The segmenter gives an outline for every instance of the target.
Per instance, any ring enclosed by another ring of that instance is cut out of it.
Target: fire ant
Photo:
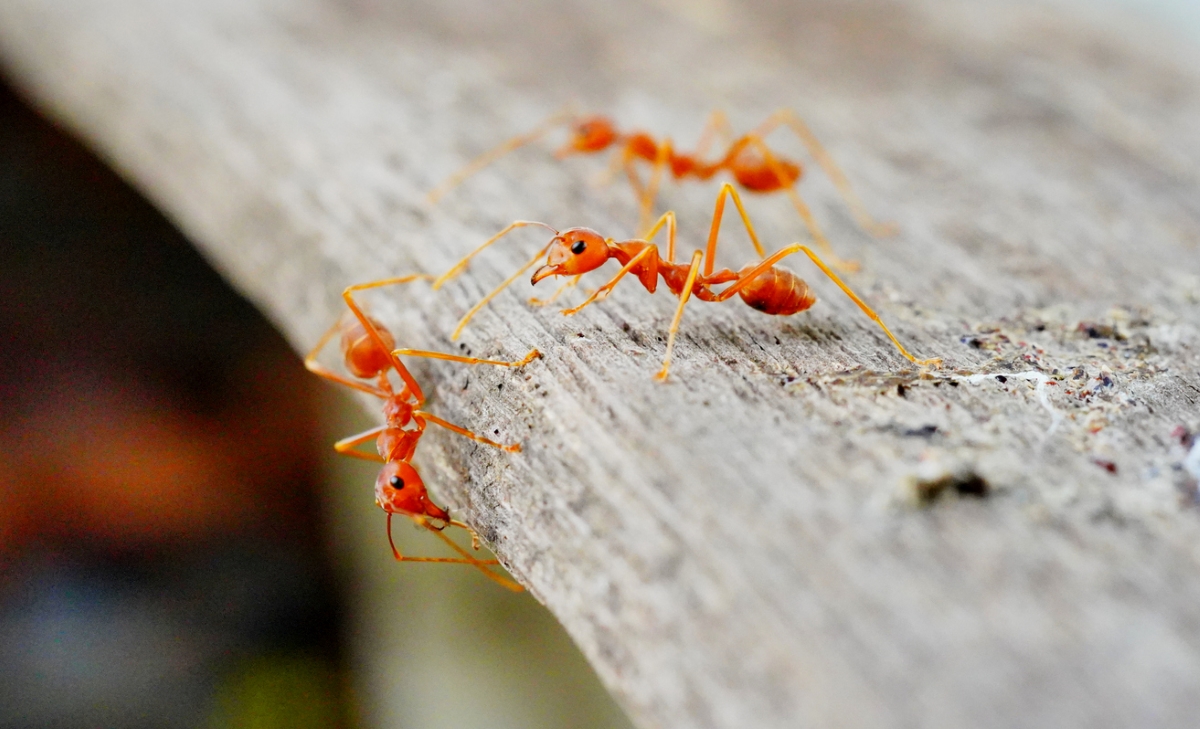
[[[666,380],[674,342],[685,306],[692,295],[704,301],[722,302],[738,294],[746,304],[766,314],[789,315],[809,309],[817,300],[806,283],[792,272],[775,264],[793,253],[804,252],[887,336],[906,359],[919,366],[940,366],[941,359],[918,360],[899,342],[879,316],[860,298],[807,246],[795,243],[767,257],[735,188],[724,182],[717,198],[706,249],[694,251],[690,264],[675,263],[676,237],[676,216],[672,210],[663,214],[644,238],[618,242],[588,228],[576,227],[561,232],[546,224],[533,221],[515,221],[474,250],[433,283],[435,290],[462,271],[473,257],[515,229],[536,225],[550,230],[554,237],[526,264],[475,305],[461,319],[451,338],[456,339],[470,320],[486,304],[546,255],[546,263],[532,274],[533,285],[551,276],[574,276],[550,300],[568,286],[574,285],[581,275],[596,269],[612,258],[623,266],[614,276],[579,305],[561,312],[571,316],[590,304],[607,296],[621,279],[632,272],[648,292],[655,293],[659,275],[679,301],[670,329],[663,365],[655,379]],[[736,272],[727,268],[714,271],[716,247],[727,196],[732,198],[759,257]],[[667,251],[665,260],[651,240],[665,226],[667,230]],[[731,284],[719,292],[712,290],[712,285]]]
[[[304,360],[306,368],[317,375],[382,399],[385,424],[339,441],[334,446],[337,453],[384,464],[375,484],[376,504],[386,512],[389,544],[397,561],[456,563],[473,565],[495,582],[515,591],[523,590],[521,586],[493,572],[487,566],[499,564],[497,560],[476,559],[441,531],[447,526],[461,527],[471,535],[473,548],[478,549],[479,537],[471,527],[450,517],[447,511],[434,503],[411,460],[428,423],[432,423],[478,442],[510,452],[520,452],[520,444],[503,445],[446,421],[421,409],[425,399],[422,389],[398,356],[411,355],[468,363],[513,367],[523,366],[540,354],[535,348],[523,360],[512,362],[465,357],[453,354],[395,347],[394,337],[381,323],[365,314],[353,297],[355,291],[434,278],[423,273],[349,286],[342,294],[353,317],[344,317],[326,332]],[[394,514],[406,516],[444,541],[461,558],[410,557],[401,555],[392,538],[391,521]],[[345,368],[354,378],[329,370],[316,360],[333,335],[340,333]],[[363,452],[358,446],[372,439],[376,439],[377,453]],[[399,392],[394,389],[389,376],[394,369],[404,385]]]
[[[529,133],[512,138],[480,156],[429,193],[427,200],[432,204],[460,183],[509,152],[536,140],[556,127],[566,124],[571,128],[569,140],[555,151],[555,158],[560,159],[577,154],[595,154],[614,148],[609,174],[622,168],[640,202],[639,228],[644,230],[649,221],[664,169],[676,180],[694,179],[707,180],[722,172],[728,172],[744,191],[768,194],[784,191],[817,244],[838,269],[854,272],[859,268],[857,262],[839,259],[796,188],[803,173],[802,165],[774,153],[764,139],[781,126],[792,130],[835,185],[860,227],[877,238],[896,234],[895,224],[876,222],[854,191],[847,178],[799,115],[787,108],[774,113],[750,133],[734,138],[729,122],[722,112],[714,111],[706,122],[696,147],[691,153],[677,151],[669,138],[658,139],[643,131],[621,132],[611,118],[600,115],[576,117],[568,110],[557,113]],[[712,157],[707,156],[715,135],[730,141],[724,152]],[[636,167],[638,161],[651,163],[653,170],[648,185],[642,182]]]

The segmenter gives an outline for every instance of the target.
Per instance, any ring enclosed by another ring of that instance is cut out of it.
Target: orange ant
[[[856,271],[859,264],[838,258],[796,187],[803,173],[802,165],[774,153],[764,139],[781,126],[791,129],[833,182],[861,228],[873,236],[886,237],[896,234],[895,224],[876,222],[853,189],[848,179],[802,119],[793,110],[783,109],[772,114],[753,131],[734,139],[728,120],[722,112],[714,111],[707,120],[695,149],[691,153],[677,151],[669,138],[658,139],[643,131],[621,132],[610,118],[600,115],[576,117],[568,111],[558,112],[529,133],[512,138],[480,156],[429,193],[427,200],[432,204],[456,186],[507,153],[536,140],[559,125],[570,124],[570,138],[554,153],[557,160],[576,154],[594,154],[616,148],[609,174],[622,168],[640,202],[639,228],[646,229],[664,169],[676,180],[694,179],[707,180],[722,172],[728,172],[744,191],[768,194],[784,190],[812,237],[838,269]],[[708,151],[715,135],[731,140],[723,153],[709,158]],[[638,161],[652,163],[653,169],[649,184],[643,184],[635,166]]]
[[[433,283],[435,290],[465,269],[470,259],[513,230],[529,226],[542,226],[555,234],[551,241],[521,268],[469,310],[460,321],[451,338],[456,339],[466,325],[481,308],[546,255],[546,263],[532,274],[533,285],[551,276],[574,276],[550,300],[584,274],[600,267],[611,258],[617,260],[623,267],[605,284],[591,294],[582,304],[561,311],[568,316],[605,297],[631,271],[650,294],[655,292],[659,275],[679,301],[671,326],[662,367],[655,379],[667,379],[673,345],[686,303],[692,295],[704,301],[721,302],[738,294],[746,304],[766,314],[789,315],[809,309],[817,300],[806,283],[795,274],[775,264],[795,252],[804,252],[860,309],[880,327],[904,357],[917,366],[940,366],[940,359],[918,360],[904,347],[874,311],[845,284],[809,247],[795,243],[767,257],[735,188],[725,182],[718,195],[705,251],[694,251],[690,264],[675,263],[676,237],[676,216],[672,210],[663,214],[644,238],[617,242],[588,228],[576,227],[561,232],[541,222],[515,221],[474,250]],[[737,271],[725,269],[714,271],[716,248],[726,197],[732,197],[759,258]],[[667,252],[665,260],[651,240],[665,226],[667,230]],[[731,284],[722,290],[714,292],[712,285]]]
[[[382,324],[364,313],[353,297],[354,291],[433,278],[423,273],[350,286],[342,293],[353,317],[344,317],[326,332],[304,360],[306,368],[317,375],[382,399],[385,424],[339,441],[334,446],[337,453],[384,464],[375,484],[376,504],[386,512],[389,544],[397,561],[456,563],[473,565],[491,579],[514,591],[523,590],[521,586],[493,572],[487,567],[498,564],[497,560],[479,560],[441,532],[447,526],[461,527],[471,534],[473,548],[478,549],[479,537],[471,527],[450,517],[447,511],[434,503],[411,460],[428,423],[433,423],[478,442],[510,452],[520,452],[519,444],[503,445],[448,422],[421,409],[425,399],[422,389],[398,356],[411,355],[468,363],[515,367],[523,366],[539,355],[535,348],[523,360],[512,362],[474,358],[445,353],[395,347],[394,337]],[[391,524],[393,514],[406,516],[444,541],[461,558],[403,557],[393,542]],[[332,337],[340,332],[345,369],[356,379],[329,370],[317,361],[317,357]],[[377,453],[363,452],[356,447],[372,439],[376,439]],[[399,375],[404,387],[398,392],[393,387],[388,374],[393,370]],[[376,380],[374,385],[358,380]]]

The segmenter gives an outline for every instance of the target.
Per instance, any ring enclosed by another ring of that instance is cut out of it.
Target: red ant
[[[573,228],[560,232],[542,222],[516,221],[479,246],[433,283],[435,290],[464,269],[471,258],[513,230],[528,226],[542,226],[555,235],[531,260],[468,311],[460,321],[451,338],[457,339],[464,327],[482,307],[546,255],[546,263],[531,275],[533,284],[551,276],[575,276],[573,280],[563,285],[551,300],[583,274],[598,268],[611,258],[623,265],[613,278],[590,295],[582,304],[562,311],[563,315],[572,315],[605,296],[631,271],[650,294],[656,291],[659,275],[679,301],[670,329],[663,365],[655,379],[667,379],[673,345],[686,303],[692,295],[704,301],[719,302],[738,294],[746,304],[766,314],[789,315],[809,309],[817,300],[805,282],[792,272],[776,265],[784,257],[802,251],[870,318],[878,324],[904,357],[918,366],[940,366],[940,359],[918,360],[903,346],[873,310],[846,285],[809,247],[795,243],[767,257],[736,190],[726,182],[718,193],[706,249],[694,251],[690,264],[675,263],[676,215],[670,210],[660,217],[645,238],[617,242],[587,228]],[[736,271],[728,269],[714,270],[717,241],[727,196],[732,198],[760,259]],[[665,226],[667,230],[667,253],[664,260],[657,246],[649,241]],[[731,284],[720,291],[713,291],[712,285]]]
[[[338,453],[384,464],[375,484],[376,502],[387,514],[388,541],[396,561],[455,563],[474,565],[491,579],[514,591],[523,590],[521,586],[491,571],[487,566],[499,564],[497,560],[479,560],[441,532],[447,526],[461,527],[471,534],[473,548],[478,549],[479,537],[467,524],[451,518],[447,511],[434,503],[411,460],[428,423],[433,423],[478,442],[510,452],[520,452],[519,444],[503,445],[448,422],[421,409],[425,400],[422,390],[398,356],[411,355],[475,364],[486,364],[509,367],[523,366],[539,355],[535,348],[523,360],[514,362],[481,359],[431,351],[396,348],[393,336],[383,325],[363,312],[352,295],[357,291],[433,277],[419,274],[355,285],[347,288],[342,294],[354,318],[343,318],[326,332],[304,360],[307,369],[322,377],[382,399],[385,424],[339,441],[334,446]],[[461,558],[405,557],[398,551],[392,538],[391,521],[394,514],[406,516],[444,541]],[[327,369],[317,362],[317,356],[336,333],[341,333],[341,346],[346,370],[357,380]],[[388,376],[393,369],[403,382],[403,388],[396,393]],[[363,452],[356,447],[372,439],[376,439],[377,453]],[[375,379],[375,385],[358,381]]]
[[[750,133],[734,138],[728,120],[722,112],[714,111],[707,120],[695,149],[691,153],[677,151],[669,138],[658,139],[642,131],[622,132],[610,118],[600,115],[576,117],[567,111],[557,113],[529,133],[512,138],[480,156],[429,193],[427,200],[432,204],[455,186],[509,152],[537,139],[559,125],[569,124],[572,130],[568,141],[554,153],[558,160],[576,154],[594,154],[615,148],[610,171],[622,168],[640,202],[640,229],[646,229],[664,168],[677,180],[694,179],[707,180],[722,172],[728,172],[743,190],[767,194],[785,191],[811,235],[837,268],[853,272],[859,268],[857,262],[839,260],[796,187],[804,171],[800,164],[775,154],[763,140],[780,126],[791,129],[834,183],[861,228],[877,237],[892,236],[897,231],[894,224],[875,221],[854,191],[847,178],[802,119],[793,110],[783,109],[774,113]],[[731,140],[723,153],[711,158],[706,157],[714,135]],[[634,164],[639,160],[654,165],[649,184],[643,184]]]

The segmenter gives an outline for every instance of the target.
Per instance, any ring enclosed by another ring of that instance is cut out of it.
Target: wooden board
[[[801,186],[840,252],[864,264],[849,280],[917,354],[945,358],[943,370],[922,376],[895,353],[878,329],[807,262],[792,261],[822,299],[809,314],[771,319],[737,303],[688,307],[669,385],[653,383],[675,300],[628,286],[572,319],[526,304],[527,284],[499,297],[460,340],[476,356],[515,358],[535,346],[546,356],[519,372],[416,361],[436,414],[526,448],[512,456],[439,432],[426,437],[418,462],[434,491],[478,527],[514,574],[561,620],[632,718],[642,727],[843,726],[1190,726],[1200,674],[1200,524],[1181,430],[1200,428],[1200,184],[1200,87],[1188,53],[1132,25],[1082,25],[1068,13],[1040,3],[820,2],[738,5],[728,2],[407,3],[255,0],[9,0],[0,6],[0,51],[9,72],[45,110],[78,132],[162,208],[303,352],[341,311],[339,293],[346,284],[416,270],[438,273],[510,220],[524,217],[630,237],[637,214],[627,187],[596,185],[602,160],[553,161],[548,141],[513,154],[430,208],[421,195],[472,156],[536,123],[568,100],[691,144],[710,108],[725,108],[740,130],[787,106],[806,117],[878,216],[899,223],[900,236],[877,241],[856,228],[829,182],[814,170]],[[500,245],[436,295],[419,285],[370,297],[371,309],[413,347],[448,349],[455,319],[546,241],[530,232]],[[670,187],[661,202],[679,211],[686,252],[704,239],[716,185]],[[748,201],[769,249],[804,235],[793,210],[778,196]],[[751,257],[750,245],[729,225],[722,263],[737,267]],[[779,148],[799,156],[800,146],[780,133]]]

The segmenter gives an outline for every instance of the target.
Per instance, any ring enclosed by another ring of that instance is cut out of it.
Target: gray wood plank
[[[922,377],[890,348],[880,332],[806,262],[793,262],[822,299],[809,314],[770,319],[736,303],[688,308],[669,385],[653,383],[675,301],[627,286],[573,319],[527,305],[527,285],[500,296],[461,339],[470,353],[510,359],[535,346],[547,355],[518,373],[417,361],[434,413],[526,448],[513,456],[434,431],[417,461],[439,498],[460,508],[520,580],[562,621],[622,705],[642,727],[841,726],[1190,726],[1200,674],[1197,495],[1176,427],[1200,428],[1199,85],[1188,53],[1135,27],[1087,26],[1047,4],[884,2],[642,4],[346,1],[9,0],[0,6],[0,52],[9,71],[41,106],[87,139],[164,210],[303,352],[339,313],[343,285],[416,270],[438,272],[513,218],[532,218],[629,237],[637,213],[626,187],[594,185],[602,161],[553,162],[544,143],[509,156],[432,208],[420,199],[441,178],[500,139],[527,129],[569,99],[690,144],[710,108],[723,107],[746,129],[780,106],[798,109],[827,144],[876,214],[899,223],[900,236],[878,241],[859,231],[819,172],[802,186],[839,250],[865,266],[849,280],[917,354],[944,357],[947,367]],[[530,232],[498,246],[444,291],[395,290],[369,300],[408,346],[447,349],[455,319],[545,240]],[[686,251],[705,234],[716,186],[670,187],[662,200],[679,212]],[[771,249],[802,235],[796,215],[781,198],[754,197],[750,211]],[[949,495],[921,506],[913,494],[974,474],[990,486],[987,498]],[[739,266],[752,252],[731,226],[724,263]]]

